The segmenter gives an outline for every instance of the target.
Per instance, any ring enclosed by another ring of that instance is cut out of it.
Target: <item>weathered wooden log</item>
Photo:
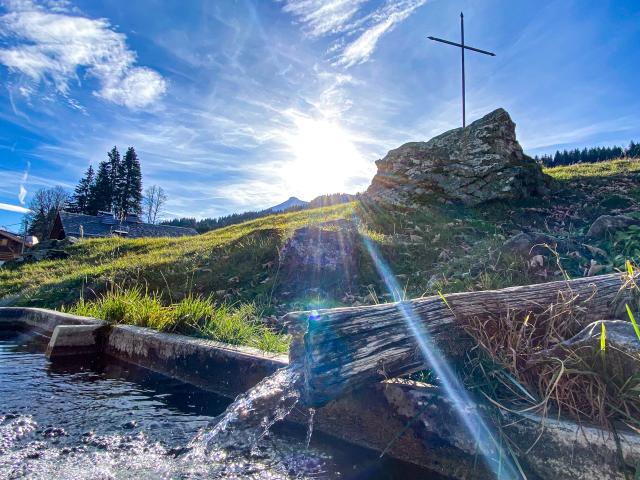
[[[364,384],[412,372],[425,366],[425,360],[418,347],[410,321],[418,323],[421,331],[436,346],[449,363],[460,361],[474,342],[463,330],[469,318],[494,318],[511,313],[523,312],[540,313],[547,311],[552,305],[572,301],[572,308],[580,312],[580,321],[585,324],[604,318],[614,318],[621,305],[630,300],[630,291],[624,288],[624,276],[616,274],[508,288],[499,290],[468,292],[446,295],[446,302],[437,295],[398,303],[289,313],[283,318],[293,336],[289,363],[301,365],[305,376],[304,398],[308,405],[319,406]]]

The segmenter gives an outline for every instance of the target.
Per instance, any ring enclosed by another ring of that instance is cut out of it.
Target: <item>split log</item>
[[[505,314],[522,312],[541,313],[560,303],[572,300],[572,308],[581,313],[580,320],[585,326],[593,321],[614,317],[631,297],[630,289],[624,289],[625,277],[618,273],[601,276],[507,288],[499,290],[468,292],[446,295],[447,304],[438,295],[403,302],[361,307],[353,307],[289,313],[283,319],[293,336],[289,363],[301,365],[305,376],[304,400],[311,406],[319,406],[365,384],[409,373],[425,367],[425,362],[409,324],[411,320],[415,321],[424,337],[428,337],[430,344],[436,345],[449,363],[459,362],[473,345],[473,340],[463,330],[469,318],[495,318]]]

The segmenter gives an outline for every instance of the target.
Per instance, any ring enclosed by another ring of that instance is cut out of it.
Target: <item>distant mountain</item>
[[[290,197],[289,199],[282,203],[272,207],[266,210],[274,212],[281,212],[287,210],[291,208],[300,208],[305,207],[310,203],[305,201],[301,200],[296,197]]]

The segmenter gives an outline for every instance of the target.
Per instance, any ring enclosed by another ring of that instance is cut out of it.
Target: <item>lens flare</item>
[[[523,478],[514,465],[511,459],[506,455],[489,426],[479,414],[473,409],[468,409],[473,402],[469,395],[426,330],[409,302],[403,301],[400,295],[401,289],[390,268],[381,255],[375,244],[367,237],[363,235],[363,242],[378,272],[397,305],[425,360],[437,375],[446,394],[452,401],[458,416],[474,440],[487,466],[495,475],[496,479],[512,479]]]

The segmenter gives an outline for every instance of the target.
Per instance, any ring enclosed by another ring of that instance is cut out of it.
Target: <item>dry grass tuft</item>
[[[480,349],[470,360],[472,383],[487,399],[500,408],[515,413],[535,413],[545,417],[551,414],[568,416],[579,421],[588,421],[612,430],[619,421],[640,432],[640,358],[630,358],[631,362],[638,362],[637,374],[630,374],[621,367],[621,360],[629,360],[629,355],[607,344],[604,327],[599,346],[575,349],[568,348],[560,344],[576,335],[586,326],[583,303],[578,304],[577,297],[570,294],[559,294],[557,302],[540,313],[510,311],[500,318],[473,318],[468,321],[468,331],[478,342]],[[637,289],[635,278],[632,274],[622,288]]]

